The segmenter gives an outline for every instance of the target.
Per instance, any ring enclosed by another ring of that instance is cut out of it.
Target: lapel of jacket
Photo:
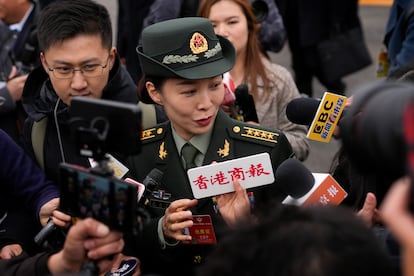
[[[219,110],[213,128],[212,136],[202,165],[208,165],[215,161],[216,162],[221,162],[233,159],[234,157],[234,152],[233,141],[230,137],[228,132],[231,131],[231,128],[233,125],[232,121],[223,111]],[[209,196],[208,198],[200,199],[198,205],[199,209],[203,207],[207,204],[212,203],[212,200]]]
[[[180,157],[177,150],[176,145],[173,139],[170,123],[166,129],[166,134],[164,140],[164,149],[167,153],[167,157],[163,160],[159,160],[164,168],[164,185],[168,191],[173,191],[175,197],[180,198],[193,198],[193,195],[187,175],[182,165]]]

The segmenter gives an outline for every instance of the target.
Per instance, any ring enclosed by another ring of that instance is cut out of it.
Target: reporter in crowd
[[[262,126],[271,129],[283,131],[292,146],[296,156],[300,160],[304,160],[308,157],[310,147],[306,138],[307,128],[301,125],[295,124],[289,121],[286,115],[286,106],[293,99],[301,97],[291,75],[284,67],[274,63],[260,51],[260,44],[258,38],[258,34],[260,27],[253,14],[249,1],[245,0],[233,0],[229,1],[217,0],[201,0],[198,15],[210,19],[214,27],[215,32],[231,41],[236,50],[236,62],[234,67],[229,71],[231,78],[236,86],[243,84],[247,84],[249,88],[249,92],[253,97],[259,123]]]
[[[24,84],[27,78],[27,74],[36,66],[40,64],[36,33],[36,22],[40,9],[39,5],[36,1],[28,0],[12,1],[14,0],[8,0],[0,2],[0,107],[0,127],[4,130],[17,142],[21,145],[23,121],[26,115],[21,104],[22,93]]]
[[[112,47],[112,28],[109,14],[106,8],[102,5],[90,0],[60,0],[45,7],[38,21],[38,41],[41,52],[40,57],[42,65],[31,72],[24,87],[22,102],[28,115],[24,129],[24,145],[26,150],[38,163],[44,170],[50,179],[57,181],[59,164],[63,162],[87,167],[91,166],[88,159],[79,155],[79,150],[71,139],[69,123],[69,111],[72,98],[77,96],[97,98],[136,104],[138,102],[136,86],[126,70],[120,63],[116,48]]]
[[[10,260],[0,260],[0,275],[7,275],[25,276],[30,275],[38,276],[57,275],[90,275],[81,273],[83,264],[88,261],[95,261],[100,273],[110,270],[115,260],[114,256],[122,251],[124,244],[121,233],[115,231],[111,231],[107,226],[91,218],[86,219],[78,222],[70,228],[63,247],[60,251],[52,253],[41,253],[30,257],[25,253]]]
[[[35,233],[39,231],[41,225],[45,225],[47,221],[59,204],[59,192],[56,184],[46,179],[44,174],[33,161],[4,131],[0,130],[0,155],[2,158],[0,169],[0,180],[1,184],[0,203],[0,259],[7,259],[20,254],[23,250],[29,253],[33,253],[40,249],[34,245],[33,238]]]
[[[192,237],[183,233],[184,229],[193,225],[192,215],[209,215],[218,240],[220,240],[222,229],[245,217],[250,217],[250,208],[238,208],[239,204],[245,205],[234,199],[233,195],[217,198],[194,199],[186,171],[190,168],[252,155],[265,152],[269,153],[274,171],[282,161],[292,156],[292,149],[283,132],[249,124],[231,119],[220,107],[224,96],[223,73],[231,70],[235,62],[236,52],[230,41],[223,37],[215,34],[211,22],[205,18],[192,17],[169,20],[152,25],[143,30],[142,43],[137,49],[144,75],[145,90],[141,91],[141,100],[162,105],[170,121],[142,131],[142,152],[129,158],[128,166],[132,177],[142,182],[152,169],[156,168],[163,172],[162,180],[152,190],[149,201],[157,199],[151,195],[160,193],[164,195],[161,206],[145,205],[152,218],[143,226],[143,235],[136,243],[138,247],[135,251],[142,264],[142,273],[158,273],[162,275],[194,275],[194,268],[201,264],[215,244],[186,244]],[[274,183],[263,187],[248,189],[254,193],[254,206],[259,209],[265,202],[274,201],[279,202],[286,196]],[[243,189],[244,201],[248,197]],[[193,154],[189,157],[188,148]]]

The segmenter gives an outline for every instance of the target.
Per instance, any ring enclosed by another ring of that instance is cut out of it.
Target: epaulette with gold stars
[[[141,136],[141,141],[143,144],[160,140],[161,139],[165,136],[166,131],[165,130],[166,126],[160,125],[162,126],[156,126],[143,130]]]
[[[277,144],[280,133],[276,131],[272,131],[251,125],[240,123],[242,124],[235,124],[229,132],[229,134],[232,138],[236,138],[240,140],[244,140],[250,142],[254,142],[260,144],[265,144],[269,146],[273,146]]]

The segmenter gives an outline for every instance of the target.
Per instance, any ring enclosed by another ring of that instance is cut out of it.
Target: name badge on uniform
[[[185,229],[184,232],[185,235],[191,235],[192,239],[191,241],[182,241],[183,244],[202,244],[206,245],[211,244],[216,244],[217,240],[215,234],[214,229],[210,215],[193,215],[193,226]]]

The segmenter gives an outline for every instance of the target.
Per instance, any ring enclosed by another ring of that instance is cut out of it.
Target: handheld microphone
[[[292,123],[309,126],[312,122],[315,116],[321,101],[320,99],[310,98],[306,98],[302,97],[291,100],[287,105],[286,110],[287,117]]]
[[[307,137],[309,139],[324,142],[329,142],[340,119],[345,108],[347,98],[344,96],[331,93],[325,91],[323,98],[320,100],[309,98],[301,98],[295,99],[288,103],[286,110],[286,114],[289,120],[297,124],[303,124],[309,126]]]
[[[345,190],[333,179],[333,177],[326,173],[311,173],[298,159],[287,159],[277,168],[275,175],[276,182],[288,196],[281,202],[284,204],[307,206],[305,205],[338,205],[346,198],[347,194]]]
[[[35,237],[34,240],[37,245],[42,246],[43,246],[47,238],[53,231],[57,229],[57,227],[54,223],[52,219],[50,219],[46,225],[46,226],[43,227]]]
[[[145,187],[145,190],[141,198],[140,203],[141,201],[144,205],[148,205],[151,201],[151,197],[156,188],[160,186],[163,175],[162,171],[156,168],[153,168],[150,172],[145,178],[142,183]]]
[[[252,121],[258,123],[259,123],[253,97],[249,92],[248,86],[246,84],[242,84],[238,86],[237,85],[235,92],[236,99],[235,101],[235,105],[238,106],[240,115],[243,117],[243,121],[247,122],[248,121]]]

